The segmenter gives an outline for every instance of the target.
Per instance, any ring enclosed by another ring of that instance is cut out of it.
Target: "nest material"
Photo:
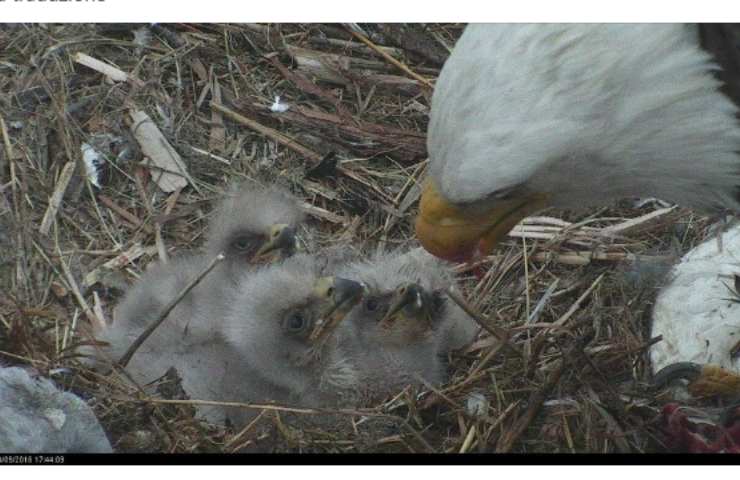
[[[255,421],[240,430],[200,422],[184,395],[132,385],[120,372],[104,376],[87,369],[74,354],[76,346],[89,342],[93,324],[107,321],[125,286],[155,258],[199,246],[212,203],[231,181],[246,179],[283,184],[304,201],[310,215],[308,228],[318,248],[349,242],[367,251],[415,245],[412,223],[426,159],[425,138],[432,84],[463,25],[362,25],[362,34],[340,25],[7,25],[0,28],[0,92],[0,135],[0,359],[7,363],[30,364],[44,372],[70,369],[59,382],[90,401],[117,451],[194,452],[273,451],[318,452],[664,452],[655,420],[665,400],[648,388],[649,313],[661,275],[676,257],[706,237],[709,220],[684,210],[647,204],[637,209],[622,205],[586,212],[547,211],[517,227],[495,253],[479,265],[457,267],[462,293],[485,327],[476,343],[450,359],[451,380],[446,386],[404,391],[382,403],[359,411],[320,411],[268,405]],[[165,139],[159,143],[178,170],[166,185],[156,153],[142,152],[133,113],[143,111]],[[84,143],[100,154],[92,174],[83,159]],[[287,111],[271,111],[277,95]],[[99,175],[99,189],[88,175]]]

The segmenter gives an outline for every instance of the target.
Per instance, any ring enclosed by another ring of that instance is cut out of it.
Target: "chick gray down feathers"
[[[147,384],[159,378],[173,365],[182,377],[184,390],[194,399],[215,399],[221,391],[220,379],[224,375],[234,357],[221,334],[221,319],[214,314],[227,302],[228,293],[241,273],[255,267],[250,263],[259,246],[266,242],[271,226],[277,223],[293,226],[305,217],[295,198],[278,188],[244,185],[232,187],[216,209],[209,228],[205,254],[188,253],[172,259],[166,264],[158,263],[151,266],[128,291],[114,311],[112,324],[98,334],[99,339],[111,344],[103,352],[108,360],[117,361],[146,328],[154,322],[169,303],[204,270],[210,261],[220,252],[226,252],[226,258],[218,265],[175,306],[166,319],[138,349],[127,368],[137,382]],[[206,406],[200,409],[212,421],[222,420],[219,409]],[[234,250],[229,247],[235,242],[247,248]]]
[[[409,384],[420,384],[419,378],[435,386],[446,380],[446,364],[443,360],[451,350],[458,349],[471,342],[479,330],[475,322],[453,302],[447,301],[444,291],[455,282],[443,262],[419,248],[407,252],[380,253],[366,259],[354,261],[338,269],[338,275],[358,280],[366,286],[366,293],[362,302],[354,308],[341,327],[343,345],[350,349],[350,355],[358,366],[369,395],[385,394]],[[399,321],[385,329],[380,323],[387,311],[393,295],[397,288],[410,283],[415,283],[427,293],[424,301],[432,303],[431,308],[432,325],[428,325],[422,319],[416,318]]]
[[[305,335],[321,317],[321,299],[316,297],[315,288],[317,280],[329,274],[325,269],[325,262],[313,256],[299,254],[279,264],[266,266],[255,272],[244,274],[237,287],[231,291],[232,296],[215,315],[223,318],[223,337],[237,356],[240,368],[229,372],[223,382],[224,396],[236,400],[260,403],[268,401],[307,407],[325,407],[351,404],[357,392],[359,379],[357,367],[336,335],[332,335],[318,345],[308,340]],[[244,420],[255,412],[231,410],[231,417]],[[298,326],[290,323],[298,320]]]
[[[473,321],[452,302],[444,302],[442,292],[454,281],[444,264],[420,249],[402,253],[388,253],[358,261],[352,251],[333,247],[312,255],[298,254],[266,264],[249,264],[249,257],[227,256],[227,268],[214,270],[181,301],[131,358],[126,370],[144,387],[163,376],[170,367],[175,367],[182,379],[182,386],[191,399],[263,404],[269,402],[305,407],[356,406],[422,380],[437,385],[446,379],[445,355],[471,341],[478,329]],[[242,189],[231,193],[222,203],[211,223],[205,255],[189,254],[174,258],[167,264],[155,264],[133,285],[115,310],[113,322],[99,337],[111,345],[103,351],[116,361],[148,325],[155,321],[165,306],[206,267],[212,254],[229,249],[230,239],[246,232],[264,242],[264,232],[276,224],[293,224],[304,219],[294,200],[275,189],[259,189],[256,193]],[[328,322],[323,310],[331,302],[317,293],[317,284],[327,278],[356,285],[364,298],[379,297],[386,307],[398,287],[411,282],[423,289],[426,306],[435,308],[431,326],[419,320],[398,323],[386,330],[378,327],[378,312],[368,315],[363,300],[345,311],[347,317],[323,339],[311,341],[306,333],[321,322]],[[197,410],[209,421],[221,424],[226,418],[241,425],[253,418],[258,409],[200,405]]]

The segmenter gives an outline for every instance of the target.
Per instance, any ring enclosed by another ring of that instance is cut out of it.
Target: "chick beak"
[[[431,322],[427,314],[427,305],[425,292],[423,288],[414,282],[400,286],[394,293],[388,311],[379,324],[383,328],[391,328],[399,317],[401,315],[407,318],[422,318],[431,326]]]
[[[309,336],[309,341],[314,344],[322,342],[330,336],[355,305],[359,302],[364,293],[364,286],[358,282],[338,277],[325,277],[318,280],[314,288],[314,292],[317,297],[324,299],[325,309]]]
[[[488,255],[499,241],[526,216],[546,206],[548,196],[544,194],[530,194],[506,200],[499,200],[488,208],[467,210],[453,205],[442,196],[432,181],[427,179],[423,188],[415,227],[417,236],[421,244],[429,253],[446,260],[458,262],[471,260],[475,257]]]
[[[272,254],[276,252],[281,252],[284,256],[288,256],[297,250],[297,241],[295,228],[286,224],[275,224],[270,227],[267,240],[262,245],[252,258],[251,261],[253,263],[260,260],[267,260],[271,259]]]

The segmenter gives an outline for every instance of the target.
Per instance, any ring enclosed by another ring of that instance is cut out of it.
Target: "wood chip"
[[[98,293],[94,291],[93,294],[93,311],[97,317],[105,325],[111,325],[105,314],[104,311],[103,305]]]
[[[60,282],[54,279],[50,285],[52,292],[56,298],[61,299],[65,299],[69,294],[69,290]]]
[[[70,161],[63,167],[53,193],[49,201],[49,204],[42,220],[41,225],[39,230],[42,235],[48,235],[51,227],[61,205],[62,201],[75,169],[75,161]]]
[[[187,170],[180,156],[167,140],[156,125],[144,111],[131,111],[130,115],[133,121],[131,129],[144,154],[154,166],[159,168],[149,170],[151,177],[163,191],[169,193],[188,185],[188,175]]]
[[[137,243],[130,248],[116,257],[106,262],[88,273],[83,280],[83,287],[88,288],[98,282],[106,273],[106,271],[112,271],[120,269],[129,264],[143,255],[148,255],[152,256],[157,254],[157,247],[153,246],[143,247],[141,244]]]
[[[347,220],[343,217],[329,211],[306,202],[303,202],[301,206],[307,213],[320,219],[328,221],[332,223],[343,225],[347,225]]]
[[[671,207],[662,208],[636,218],[630,219],[622,223],[601,229],[600,234],[607,235],[623,234],[646,222],[666,214],[676,209],[676,205]]]
[[[129,82],[139,87],[144,86],[142,81],[111,65],[83,53],[77,52],[74,57],[74,61],[98,72],[101,73],[111,80],[117,82]]]

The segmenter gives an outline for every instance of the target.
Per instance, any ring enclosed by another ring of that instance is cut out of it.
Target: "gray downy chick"
[[[325,276],[325,261],[301,253],[281,263],[265,267],[251,274],[242,275],[230,301],[224,304],[223,336],[234,351],[239,366],[228,371],[222,383],[224,390],[222,397],[226,400],[257,403],[274,402],[305,407],[327,407],[352,403],[358,387],[357,369],[338,343],[335,332],[349,311],[362,299],[363,287],[359,283],[342,278]],[[229,409],[230,419],[243,423],[257,412],[243,409]]]
[[[304,219],[296,200],[287,193],[274,187],[240,185],[232,187],[216,209],[216,213],[209,226],[205,254],[187,254],[174,258],[166,264],[157,263],[150,267],[130,289],[115,310],[113,328],[134,338],[158,317],[166,305],[200,273],[216,255],[223,252],[225,257],[175,308],[166,321],[177,325],[178,335],[171,335],[170,341],[180,345],[184,336],[189,336],[188,344],[214,340],[217,330],[207,318],[212,305],[221,304],[226,287],[233,285],[239,274],[261,264],[292,255],[296,246],[295,230],[297,223]]]
[[[214,314],[219,309],[226,291],[232,287],[230,282],[225,282],[226,286],[220,289],[198,285],[189,294],[182,298],[168,316],[137,349],[126,367],[126,371],[140,386],[145,386],[161,378],[170,367],[174,367],[182,378],[182,387],[192,399],[215,400],[220,390],[219,381],[230,364],[231,356],[219,329],[220,318]],[[154,322],[169,303],[207,266],[208,260],[201,255],[187,255],[174,258],[167,264],[157,264],[147,270],[131,288],[114,312],[113,322],[102,331],[97,333],[98,338],[109,345],[101,348],[103,357],[94,357],[93,366],[109,366],[109,361],[117,361],[149,325]],[[217,409],[204,405],[197,410],[210,421],[217,423],[223,420]],[[212,292],[216,297],[209,296]]]
[[[227,292],[234,287],[236,277],[264,263],[277,260],[295,253],[295,224],[303,220],[303,214],[296,199],[278,188],[243,185],[231,188],[216,210],[210,225],[204,254],[186,254],[173,258],[167,264],[157,263],[151,266],[128,291],[115,309],[112,324],[97,334],[99,339],[109,343],[103,354],[115,362],[146,328],[156,320],[164,309],[208,264],[220,252],[225,252],[225,259],[179,302],[167,318],[139,348],[126,369],[137,381],[146,384],[162,376],[173,365],[183,378],[183,387],[192,398],[213,399],[219,388],[217,384],[220,372],[225,370],[231,358],[220,332],[221,317],[216,314],[226,300]],[[217,420],[210,414],[214,409],[204,406],[203,410],[210,420]],[[212,374],[199,375],[202,370]]]
[[[83,400],[71,393],[61,391],[49,379],[33,376],[25,368],[0,366],[0,453],[113,453],[110,444],[103,430],[89,406]]]
[[[455,304],[447,299],[444,290],[455,282],[443,263],[419,248],[403,253],[398,252],[378,254],[368,259],[350,263],[337,271],[338,275],[357,280],[364,284],[366,292],[362,302],[352,310],[342,327],[341,338],[345,348],[350,350],[354,361],[361,369],[367,397],[390,394],[410,384],[419,385],[419,378],[433,385],[443,383],[447,378],[445,358],[451,350],[460,348],[473,340],[478,331],[476,323]]]

